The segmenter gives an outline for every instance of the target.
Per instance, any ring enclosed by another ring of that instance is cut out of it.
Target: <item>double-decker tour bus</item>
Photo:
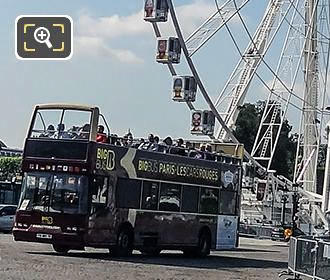
[[[103,128],[108,127],[104,118],[96,107],[56,104],[36,105],[25,143],[22,166],[23,176],[22,192],[14,224],[13,233],[15,241],[39,242],[52,244],[54,250],[63,254],[71,250],[82,250],[86,247],[107,248],[113,253],[119,256],[128,256],[134,248],[146,254],[157,255],[162,250],[182,250],[186,255],[207,256],[211,250],[235,248],[238,244],[238,230],[240,207],[241,177],[241,158],[229,155],[203,152],[147,142],[139,146],[126,142],[111,144],[113,140],[104,134]]]

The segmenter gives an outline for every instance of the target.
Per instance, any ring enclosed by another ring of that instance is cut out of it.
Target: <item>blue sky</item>
[[[142,137],[152,132],[163,137],[169,136],[190,138],[190,114],[186,105],[171,102],[171,77],[166,66],[155,63],[155,40],[151,26],[141,18],[142,0],[123,0],[119,1],[109,0],[88,1],[84,0],[63,0],[53,1],[35,0],[25,1],[0,0],[1,7],[0,30],[0,137],[7,145],[14,147],[22,147],[33,107],[37,103],[62,102],[98,105],[106,118],[113,133],[123,135],[129,127],[135,136]],[[21,14],[66,14],[72,16],[74,23],[74,51],[72,59],[68,61],[18,61],[14,54],[14,19]],[[209,93],[214,98],[223,86],[238,60],[238,56],[227,33],[219,32],[194,58],[195,63]],[[213,0],[184,0],[175,2],[185,35],[189,34],[216,9]],[[264,12],[267,1],[251,1],[242,13],[252,33],[253,33]],[[244,50],[248,38],[242,35],[242,28],[233,21],[231,28],[236,33],[238,42]],[[253,101],[267,96],[262,93],[261,85],[257,83],[252,88],[254,94],[249,94],[247,101]],[[170,22],[161,25],[162,30],[171,35]],[[177,69],[179,73],[188,74],[184,61]],[[196,107],[207,109],[199,94]]]

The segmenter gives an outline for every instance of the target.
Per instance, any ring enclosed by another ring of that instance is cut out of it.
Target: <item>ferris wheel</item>
[[[197,135],[207,135],[214,141],[227,141],[238,142],[233,133],[240,108],[246,100],[254,80],[258,80],[267,91],[266,104],[251,154],[245,151],[245,156],[259,168],[270,171],[273,158],[283,124],[292,107],[300,112],[299,136],[295,163],[294,182],[301,184],[304,191],[316,194],[316,176],[319,151],[329,113],[325,110],[330,104],[327,92],[330,51],[330,0],[269,0],[263,16],[256,30],[250,30],[244,18],[244,10],[253,0],[210,0],[214,5],[214,12],[188,37],[184,38],[172,0],[145,0],[144,19],[152,24],[157,40],[157,62],[166,64],[173,78],[173,87],[172,100],[187,103],[192,116],[191,133]],[[235,50],[239,53],[239,59],[227,81],[214,100],[210,97],[193,61],[193,56],[207,44],[223,28],[229,34]],[[246,48],[240,48],[235,38],[235,31],[228,24],[234,19],[239,22],[245,35],[250,39]],[[168,22],[170,18],[176,33],[171,37],[163,38],[158,23]],[[182,52],[192,75],[178,76],[174,65],[180,63]],[[267,59],[267,53],[276,43],[278,50],[277,67],[271,66]],[[198,89],[209,108],[203,110],[195,108],[194,103]],[[270,83],[265,79],[260,71],[261,67],[271,73],[272,79]]]

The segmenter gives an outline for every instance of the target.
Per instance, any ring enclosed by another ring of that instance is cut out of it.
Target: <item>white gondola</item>
[[[191,134],[196,135],[213,135],[214,133],[215,121],[215,117],[212,111],[206,110],[203,111],[199,110],[195,110],[197,111],[192,111],[191,130]]]
[[[156,61],[160,63],[174,63],[176,64],[180,62],[181,50],[179,39],[174,37],[171,37],[167,38],[158,38],[157,44],[157,48]]]
[[[145,0],[144,11],[144,20],[150,22],[166,22],[168,18],[168,9],[167,0]]]
[[[195,78],[192,76],[174,76],[173,79],[173,85],[172,100],[179,102],[194,102],[196,98],[197,85],[196,82]]]

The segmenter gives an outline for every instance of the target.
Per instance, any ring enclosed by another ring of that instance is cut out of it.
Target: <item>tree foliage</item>
[[[21,169],[21,165],[22,159],[19,157],[3,157],[1,158],[0,159],[0,180],[10,180],[19,173]]]
[[[282,175],[292,179],[294,170],[295,157],[298,135],[291,133],[292,127],[287,119],[285,120],[282,127],[276,149],[273,158],[271,169],[276,170],[278,175]],[[239,141],[244,144],[246,150],[251,153],[258,130],[260,122],[266,103],[263,101],[259,101],[255,104],[247,103],[241,107],[236,123],[236,127],[234,134]]]

